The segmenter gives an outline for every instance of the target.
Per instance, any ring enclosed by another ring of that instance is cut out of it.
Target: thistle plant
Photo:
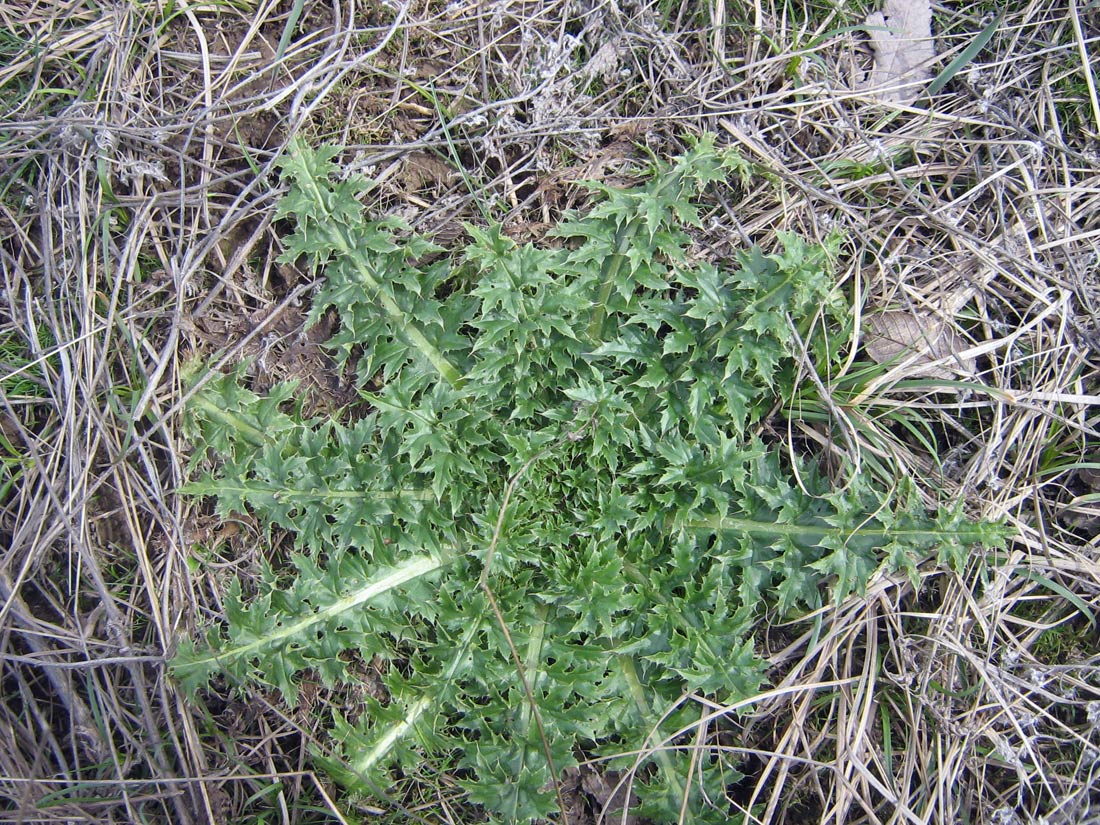
[[[384,698],[369,698],[355,719],[332,713],[316,761],[351,792],[383,795],[403,773],[446,772],[500,822],[555,817],[562,771],[592,758],[635,771],[636,812],[654,821],[730,821],[724,790],[739,778],[736,764],[693,750],[695,727],[711,709],[685,695],[728,704],[756,693],[765,669],[753,646],[753,629],[770,617],[790,618],[861,589],[880,566],[912,572],[924,561],[957,562],[973,547],[1003,539],[994,525],[968,522],[957,508],[927,513],[904,484],[888,493],[859,478],[839,487],[783,446],[765,443],[759,426],[792,391],[798,348],[829,358],[813,330],[841,328],[847,310],[828,273],[832,249],[786,236],[779,251],[746,250],[729,266],[689,259],[687,229],[701,222],[693,197],[749,170],[740,158],[706,138],[642,187],[623,191],[589,183],[596,205],[557,226],[561,246],[518,245],[496,228],[468,228],[473,239],[463,252],[419,265],[435,248],[391,219],[370,220],[360,201],[370,182],[338,176],[336,149],[295,146],[282,164],[288,190],[278,213],[295,224],[285,255],[324,274],[309,317],[335,311],[341,320],[330,345],[340,368],[354,368],[369,413],[353,422],[304,417],[288,383],[261,397],[246,389],[241,370],[207,382],[191,403],[187,422],[200,475],[189,492],[214,498],[219,514],[248,511],[297,537],[289,567],[264,567],[255,593],[230,585],[224,621],[209,626],[201,643],[183,640],[174,663],[175,677],[192,692],[220,672],[238,685],[271,685],[293,706],[304,674],[333,686],[356,681],[354,661],[383,662]]]

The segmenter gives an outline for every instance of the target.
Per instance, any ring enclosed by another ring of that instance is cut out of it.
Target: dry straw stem
[[[719,130],[760,172],[738,201],[716,201],[698,238],[699,254],[723,259],[749,241],[774,249],[779,232],[845,236],[837,283],[867,318],[887,310],[922,314],[946,324],[976,367],[962,385],[868,367],[857,326],[844,373],[821,377],[835,424],[794,421],[790,449],[815,442],[834,455],[836,472],[873,458],[916,480],[927,499],[962,498],[974,515],[1006,518],[1022,537],[1006,555],[952,574],[924,568],[918,582],[880,578],[866,592],[796,625],[761,626],[758,645],[773,663],[771,691],[733,708],[706,707],[691,743],[739,764],[747,776],[732,800],[763,822],[1085,821],[1100,733],[1094,620],[1100,591],[1095,478],[1100,217],[1099,107],[1093,71],[1100,29],[1082,3],[1013,2],[986,48],[929,102],[904,108],[873,99],[858,84],[869,59],[861,18],[844,5],[719,2],[705,6],[567,1],[373,6],[307,1],[287,38],[288,3],[165,5],[19,2],[0,5],[5,34],[0,72],[0,433],[13,484],[0,503],[0,739],[0,820],[219,822],[267,813],[290,823],[354,808],[310,775],[307,751],[328,706],[348,711],[358,699],[314,687],[302,708],[277,708],[262,694],[210,693],[202,705],[185,704],[165,676],[162,657],[199,621],[218,616],[229,576],[254,577],[261,552],[278,563],[287,542],[258,536],[247,514],[225,526],[177,495],[187,448],[178,431],[184,360],[253,354],[256,384],[302,377],[319,406],[338,407],[323,361],[295,359],[294,298],[306,299],[309,285],[293,267],[279,267],[273,163],[293,135],[350,144],[347,163],[381,177],[372,209],[400,214],[427,234],[491,213],[519,237],[533,236],[585,195],[569,183],[583,169],[619,183],[649,154],[670,157],[686,135]],[[943,60],[960,53],[987,23],[963,7],[937,8],[932,27]],[[406,794],[427,821],[466,816],[449,789],[411,780]],[[429,152],[456,172],[416,180],[400,171],[411,152]]]

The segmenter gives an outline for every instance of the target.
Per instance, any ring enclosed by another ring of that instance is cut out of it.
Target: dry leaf
[[[916,99],[923,85],[930,77],[929,65],[935,56],[931,30],[931,11],[930,0],[885,0],[882,11],[870,14],[865,21],[871,41],[871,47],[874,53],[874,63],[870,76],[863,85],[867,88],[876,90],[875,95],[880,101],[907,104]]]
[[[620,41],[616,38],[603,44],[592,57],[581,72],[590,80],[597,78],[604,81],[609,80],[618,72],[623,51]]]
[[[975,368],[974,358],[960,356],[968,347],[965,340],[939,319],[902,310],[882,312],[869,318],[865,348],[870,358],[880,364],[906,364],[911,375],[916,376],[949,379],[971,374]],[[938,364],[942,359],[950,359],[946,364]]]

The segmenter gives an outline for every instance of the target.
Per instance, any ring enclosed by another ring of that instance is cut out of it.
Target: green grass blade
[[[1079,596],[1055,581],[1034,571],[1027,571],[1026,578],[1039,584],[1069,602],[1086,618],[1093,629],[1097,627],[1096,617],[1089,605]]]
[[[304,8],[304,0],[295,0],[289,14],[275,54],[275,63],[282,60],[293,36],[295,30]]]
[[[943,89],[950,80],[976,57],[992,38],[1005,16],[1007,8],[1003,8],[1000,12],[955,59],[950,62],[925,90],[924,96],[930,98]]]

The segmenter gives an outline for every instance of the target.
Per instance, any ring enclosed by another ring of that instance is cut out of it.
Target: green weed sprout
[[[636,812],[656,822],[728,822],[724,790],[740,776],[729,763],[692,754],[690,732],[711,707],[682,699],[691,693],[724,704],[755,695],[766,671],[752,644],[754,628],[770,617],[792,617],[861,590],[880,568],[910,571],[930,557],[959,565],[975,547],[1003,541],[999,527],[968,521],[957,507],[927,514],[906,486],[887,494],[860,478],[838,490],[808,462],[792,467],[787,450],[756,435],[778,399],[791,396],[797,340],[819,313],[839,329],[846,313],[829,277],[829,250],[788,236],[778,251],[746,250],[730,267],[688,259],[689,229],[700,224],[697,193],[748,171],[742,160],[707,137],[641,187],[622,191],[590,183],[597,204],[559,225],[560,248],[516,244],[495,227],[469,229],[473,240],[462,254],[420,266],[431,245],[392,220],[369,220],[358,198],[370,184],[338,175],[336,149],[296,146],[282,165],[289,190],[278,211],[297,226],[287,241],[287,259],[306,259],[324,276],[310,318],[335,310],[341,321],[330,345],[341,368],[354,363],[369,413],[352,423],[300,416],[289,384],[257,397],[235,372],[207,382],[189,407],[188,425],[197,460],[216,455],[217,465],[189,486],[191,494],[214,497],[219,514],[249,511],[298,537],[289,569],[264,568],[256,593],[229,588],[224,621],[208,627],[201,645],[184,639],[173,665],[174,676],[192,692],[220,672],[239,685],[270,685],[293,706],[304,673],[330,686],[355,682],[353,662],[382,662],[385,699],[367,698],[357,719],[333,713],[317,762],[352,792],[382,794],[404,774],[447,773],[499,821],[526,822],[555,815],[561,772],[590,758],[635,771]]]

